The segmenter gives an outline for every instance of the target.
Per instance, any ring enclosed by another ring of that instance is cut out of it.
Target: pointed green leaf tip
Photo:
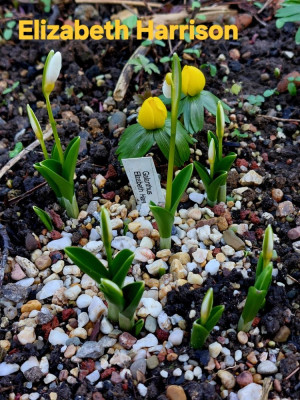
[[[200,317],[201,321],[201,325],[205,326],[206,323],[209,318],[212,309],[213,301],[213,290],[214,289],[210,288],[205,295],[201,306],[201,312]]]
[[[262,249],[263,257],[263,266],[265,267],[268,265],[272,258],[273,252],[274,236],[273,231],[271,225],[268,225],[268,226],[265,232]]]
[[[224,135],[225,121],[224,110],[221,101],[218,101],[217,107],[216,124],[216,133],[219,140],[222,140]]]

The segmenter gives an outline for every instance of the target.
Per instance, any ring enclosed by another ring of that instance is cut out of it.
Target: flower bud
[[[210,141],[208,152],[208,160],[210,164],[210,165],[214,164],[216,152],[215,151],[215,142],[212,138]]]
[[[48,54],[44,69],[43,76],[43,92],[49,95],[53,90],[55,86],[55,83],[60,73],[61,68],[62,64],[62,60],[61,53],[59,52],[54,53],[53,49]]]
[[[38,121],[33,111],[29,105],[28,103],[27,106],[27,112],[28,116],[32,129],[34,132],[38,140],[43,140],[43,135],[42,130]]]
[[[192,66],[185,66],[182,71],[182,92],[186,95],[190,96],[194,96],[198,94],[202,91],[204,87],[206,82],[204,74],[197,68]]]
[[[271,225],[268,225],[267,229],[266,229],[264,237],[262,251],[263,249],[263,254],[264,266],[268,265],[272,258],[273,254],[273,241],[274,243],[273,233]]]
[[[152,130],[160,128],[164,126],[167,115],[167,110],[165,106],[161,100],[157,97],[150,97],[145,100],[139,112],[138,119],[139,124],[147,130]]]
[[[201,307],[201,311],[200,315],[201,325],[203,325],[204,326],[209,318],[212,309],[213,301],[213,290],[211,287],[206,293],[203,300]]]
[[[217,136],[219,139],[221,141],[224,135],[225,120],[223,107],[221,101],[219,101],[217,106],[216,123],[216,130]]]
[[[170,73],[168,73],[165,78],[164,82],[163,83],[162,89],[163,95],[167,98],[171,98],[171,92],[172,78],[172,74]]]

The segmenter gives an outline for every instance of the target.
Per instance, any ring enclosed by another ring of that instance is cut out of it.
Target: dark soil
[[[182,62],[197,66],[209,62],[218,66],[217,76],[211,78],[206,70],[207,88],[235,108],[236,121],[242,133],[242,124],[252,124],[260,133],[259,137],[247,129],[248,136],[239,140],[228,135],[225,150],[238,151],[238,159],[244,159],[265,179],[259,189],[250,189],[243,198],[242,210],[232,211],[233,223],[252,222],[251,228],[246,239],[251,240],[254,248],[261,248],[261,229],[265,229],[264,213],[272,214],[272,228],[280,240],[280,245],[275,245],[278,256],[277,265],[281,264],[276,281],[286,283],[286,274],[290,275],[298,283],[284,286],[272,285],[260,320],[266,331],[264,338],[257,336],[250,337],[248,341],[256,343],[274,337],[282,325],[288,324],[292,334],[280,350],[289,357],[282,360],[281,373],[286,377],[296,368],[300,350],[299,332],[300,326],[296,316],[287,317],[286,310],[293,310],[293,304],[299,303],[300,257],[294,250],[286,232],[300,224],[300,217],[295,215],[288,220],[276,216],[277,204],[271,195],[272,188],[280,188],[284,194],[282,201],[290,200],[298,210],[300,203],[300,153],[299,126],[297,122],[285,122],[281,125],[285,138],[277,138],[278,121],[248,114],[238,106],[249,94],[262,95],[265,90],[275,88],[278,82],[273,73],[275,67],[281,68],[281,76],[299,69],[300,53],[294,42],[296,25],[288,23],[280,30],[276,29],[274,20],[267,21],[265,27],[254,19],[252,24],[241,33],[238,41],[207,41],[199,44],[202,52],[199,60]],[[30,103],[44,129],[48,122],[46,110],[36,103],[43,100],[41,89],[41,71],[36,67],[52,48],[62,52],[63,65],[62,74],[52,96],[53,112],[58,124],[61,141],[65,145],[78,134],[84,139],[80,154],[81,161],[76,170],[76,190],[80,207],[87,204],[93,199],[92,178],[101,172],[104,176],[113,165],[115,172],[98,194],[104,198],[107,193],[119,194],[122,200],[128,200],[131,194],[122,188],[129,182],[115,155],[118,138],[107,124],[112,110],[103,111],[104,102],[114,89],[123,66],[139,44],[134,38],[129,41],[78,41],[70,42],[18,41],[16,30],[11,41],[0,45],[0,81],[20,82],[19,87],[11,93],[0,97],[0,168],[9,161],[9,151],[14,148],[16,141],[21,141],[25,147],[35,140],[26,115],[26,104]],[[10,243],[10,256],[29,256],[31,250],[25,244],[25,238],[30,232],[40,233],[43,227],[32,210],[32,205],[55,210],[66,221],[66,217],[55,201],[55,196],[47,185],[36,188],[45,181],[35,171],[33,163],[42,160],[42,154],[38,146],[4,175],[0,185],[0,221],[6,228]],[[252,280],[244,280],[240,272],[210,277],[201,288],[190,292],[189,284],[169,293],[165,310],[168,315],[178,314],[186,318],[188,332],[193,322],[186,315],[193,301],[196,310],[200,310],[201,301],[208,287],[214,287],[215,304],[225,304],[225,311],[219,323],[221,332],[237,324],[240,312],[236,307],[245,297]],[[163,379],[158,368],[146,375],[149,399],[165,400],[165,387],[169,384],[183,385],[189,399],[219,399],[219,387],[209,385],[204,381],[214,379],[206,373],[198,383],[184,381],[183,377]],[[260,114],[287,119],[300,119],[299,97],[286,92],[270,97],[262,104]],[[161,75],[142,75],[138,80],[141,84],[138,89],[139,95],[149,88],[156,91],[169,67],[158,62],[160,57],[167,55],[167,50],[158,46],[147,55],[161,69]],[[63,382],[56,389],[59,399],[90,399],[96,388],[84,381],[73,386]],[[11,389],[16,393],[30,393],[32,389],[24,386],[25,376],[21,372],[0,379],[0,399],[4,400]],[[102,392],[105,399],[140,399],[135,387],[130,380],[125,394],[121,384],[113,385],[108,378],[105,382]],[[50,346],[41,348],[28,344],[19,352],[10,351],[10,362],[22,362],[32,355],[40,357],[50,351]],[[300,399],[299,372],[282,382],[282,398],[286,397]],[[180,348],[175,349],[178,354],[187,353],[205,368],[209,359],[207,350],[193,351],[189,346],[189,338],[185,338]],[[129,86],[125,99],[111,108],[130,111],[138,108],[133,99],[137,82],[135,75]],[[214,129],[214,118],[207,116],[203,132],[197,135],[197,148],[202,150],[201,162],[205,162],[207,129]],[[61,363],[60,347],[51,350],[50,372],[55,374]],[[153,158],[165,182],[166,161],[156,148]],[[101,24],[121,7],[101,7],[99,20]],[[63,19],[74,13],[75,3],[60,6],[60,15]],[[50,389],[37,381],[34,385],[45,399],[49,399]],[[227,192],[239,186],[239,175],[231,173]],[[242,82],[242,91],[238,97],[229,92],[233,82]],[[33,6],[21,3],[25,13],[34,12],[35,19],[42,17]],[[163,368],[172,372],[180,363],[165,361]],[[228,346],[232,351],[240,347],[233,333]],[[229,55],[230,49],[238,49],[241,56],[238,60],[232,60]],[[95,76],[110,74],[101,86],[97,86]],[[241,291],[238,296],[234,296],[232,283],[240,283]],[[221,53],[225,55],[229,73],[218,58]],[[208,344],[217,340],[219,332],[213,332],[208,340]],[[75,365],[67,360],[62,369],[72,369]],[[183,43],[177,49],[179,56],[187,45]],[[73,93],[68,97],[65,90],[74,85]],[[83,110],[88,105],[94,112],[89,115]],[[71,119],[63,118],[63,112],[70,112]],[[268,11],[264,11],[260,18],[268,19]],[[285,51],[293,52],[292,59],[287,58]],[[0,329],[0,339],[4,338],[6,330]],[[186,208],[192,205],[187,201],[180,206]],[[257,169],[257,156],[263,159]],[[268,74],[268,80],[262,80],[262,74]],[[255,266],[258,259],[248,260]],[[227,76],[227,82],[222,84],[223,76]],[[4,283],[8,282],[9,276],[4,276]],[[30,293],[29,299],[34,298],[35,293]],[[51,148],[53,142],[48,142],[47,147]],[[270,399],[276,395],[271,391]],[[16,136],[24,128],[24,133]],[[278,104],[282,108],[276,111]]]

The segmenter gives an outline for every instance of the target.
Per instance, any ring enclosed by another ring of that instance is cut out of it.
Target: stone
[[[230,246],[236,251],[237,251],[245,249],[245,244],[233,231],[229,229],[229,230],[223,232],[223,238],[226,244]],[[222,250],[225,255],[226,253]]]
[[[113,331],[113,327],[112,325],[106,317],[104,316],[101,321],[100,326],[100,331],[104,334],[108,334],[112,332]]]
[[[196,221],[200,220],[202,215],[202,211],[198,208],[193,208],[189,210],[188,214],[188,218],[192,219]]]
[[[195,192],[193,192],[189,194],[189,199],[194,202],[200,205],[203,201],[205,197],[203,194]],[[201,218],[200,216],[199,220]]]
[[[147,395],[148,388],[147,390],[147,388],[144,384],[140,383],[137,386],[138,391],[141,396],[144,397]]]
[[[147,366],[147,368],[151,370],[156,368],[159,364],[159,361],[157,356],[155,355],[153,355],[146,360]]]
[[[203,281],[203,279],[201,275],[199,274],[194,274],[193,272],[189,272],[188,275],[187,279],[190,284],[202,285]]]
[[[28,302],[21,307],[21,312],[23,313],[27,312],[31,312],[32,310],[36,310],[40,311],[42,306],[40,302],[37,300],[32,300]]]
[[[206,264],[205,269],[206,272],[211,274],[212,275],[216,275],[218,273],[220,265],[220,262],[214,259],[212,260],[211,260]]]
[[[88,375],[86,377],[87,380],[92,384],[99,380],[100,378],[100,374],[98,370],[96,370],[94,371]]]
[[[12,270],[11,274],[11,278],[16,281],[18,281],[26,277],[26,275],[22,269],[21,268],[19,264],[15,263]]]
[[[239,331],[237,335],[238,341],[242,344],[246,344],[248,341],[248,336],[246,332],[240,331]]]
[[[158,344],[158,340],[156,336],[154,334],[150,333],[143,338],[138,340],[133,346],[133,350],[136,351],[142,348],[147,348],[156,346]]]
[[[20,286],[14,283],[8,283],[8,284],[2,287],[2,293],[5,298],[15,303],[22,302],[26,301],[25,300],[28,296],[28,290],[26,287]]]
[[[142,358],[140,359],[138,359],[132,363],[130,367],[130,371],[132,375],[133,379],[137,379],[139,374],[140,374],[144,375],[146,371],[146,360]]]
[[[154,318],[150,315],[148,315],[145,322],[145,329],[149,332],[154,333],[156,330],[157,326],[157,322],[156,318]]]
[[[53,330],[50,331],[49,337],[48,339],[49,341],[53,346],[58,345],[65,345],[67,340],[69,339],[69,337],[63,330],[63,329],[57,327]]]
[[[293,204],[291,201],[286,201],[279,203],[276,212],[276,216],[283,217],[287,216],[294,213],[295,211]]]
[[[209,239],[210,231],[210,227],[209,225],[205,225],[201,227],[200,226],[197,230],[197,233],[199,240],[203,242],[204,240],[208,240]]]
[[[260,363],[257,368],[257,373],[261,374],[262,375],[268,375],[276,373],[278,370],[277,366],[272,362],[268,360],[267,360]]]
[[[225,370],[219,370],[217,374],[217,375],[220,379],[223,385],[226,389],[232,389],[235,385],[236,381],[234,376],[229,372]]]
[[[40,292],[38,292],[36,297],[38,300],[42,300],[53,296],[57,290],[58,290],[63,287],[63,281],[59,280],[51,280],[45,284]]]
[[[183,252],[179,252],[177,253],[172,255],[169,260],[169,263],[172,264],[173,260],[176,259],[180,261],[182,265],[186,265],[187,263],[191,261],[190,255],[187,253]]]
[[[181,344],[183,339],[184,331],[179,328],[175,328],[170,334],[168,340],[172,345],[177,346]]]
[[[133,251],[135,251],[136,247],[136,241],[133,239],[127,236],[120,236],[116,237],[112,240],[111,245],[114,248],[120,251],[124,249],[129,249]]]
[[[110,364],[112,365],[116,365],[122,368],[123,368],[129,365],[131,361],[131,358],[125,353],[118,350],[116,350],[113,356],[110,360]]]
[[[41,271],[42,271],[47,268],[50,267],[52,262],[50,257],[48,256],[50,255],[42,255],[35,260],[35,264],[37,268]]]
[[[272,197],[275,201],[279,203],[282,199],[284,194],[282,190],[280,189],[273,188],[271,193]]]
[[[106,182],[106,181],[105,177],[100,174],[98,174],[95,179],[95,185],[100,189],[104,187]]]
[[[55,273],[59,274],[63,269],[64,267],[64,261],[62,260],[60,260],[58,261],[51,266],[51,270]]]
[[[37,358],[38,357],[32,356],[20,366],[22,367],[20,368],[23,373],[31,368],[35,367],[39,367],[40,364]]]
[[[25,272],[27,277],[32,278],[36,277],[38,275],[39,271],[36,267],[31,261],[26,258],[18,256],[16,256],[16,261]]]
[[[100,241],[89,241],[83,248],[94,254],[96,254],[102,250],[103,246],[103,242],[99,240]],[[77,267],[79,271],[79,275],[80,273],[80,269]]]
[[[220,353],[222,349],[222,345],[221,344],[217,342],[214,342],[209,345],[209,352],[210,356],[214,358],[218,357],[218,356]]]
[[[205,261],[208,253],[208,250],[199,248],[194,252],[193,251],[192,256],[196,262],[201,264],[202,263]]]
[[[299,238],[300,236],[300,226],[298,226],[288,231],[288,234],[287,234],[290,240],[295,240]]]
[[[282,343],[286,342],[291,333],[290,329],[286,326],[282,326],[277,333],[274,338],[274,341],[277,342]]]
[[[162,306],[160,302],[155,300],[151,298],[142,298],[141,301],[143,307],[139,309],[138,314],[138,316],[145,317],[150,314],[152,317],[157,318],[160,313],[162,310]]]
[[[92,300],[92,297],[86,294],[80,294],[76,300],[76,302],[77,306],[81,309],[89,307],[90,304]]]
[[[48,242],[47,247],[50,252],[66,249],[64,248],[72,245],[72,239],[71,241],[72,235],[71,233],[63,232],[62,233],[62,238]]]
[[[263,177],[259,175],[256,171],[252,170],[251,170],[245,174],[240,180],[240,184],[243,186],[250,186],[254,185],[257,186],[261,185],[263,181]]]
[[[129,333],[128,332],[124,332],[119,336],[118,340],[122,347],[123,347],[128,350],[132,348],[132,346],[136,343],[137,339]]]
[[[82,327],[78,327],[76,328],[70,332],[69,336],[70,338],[77,337],[81,338],[82,339],[86,339],[87,337],[87,331]]]
[[[17,364],[10,364],[5,362],[1,362],[3,363],[0,363],[0,377],[2,377],[10,375],[16,372],[20,369],[20,366]]]
[[[77,351],[76,356],[76,357],[81,358],[88,358],[97,359],[103,355],[104,353],[104,348],[101,344],[100,342],[88,341],[86,341],[81,348]]]
[[[113,113],[109,121],[109,130],[112,134],[116,129],[121,128],[125,128],[126,124],[126,114],[120,111],[115,111],[117,112]]]
[[[103,314],[107,314],[107,308],[104,303],[98,296],[94,296],[88,308],[88,311],[89,317],[92,322],[96,322],[100,317]]]
[[[171,385],[167,387],[166,395],[168,399],[173,400],[187,400],[187,397],[184,391],[184,389],[180,386],[175,385]]]
[[[161,259],[159,259],[150,264],[146,265],[146,268],[149,274],[154,276],[158,275],[160,270],[164,269],[166,271],[168,268],[168,266],[166,262]]]
[[[252,383],[253,383],[253,377],[250,371],[244,371],[236,377],[236,380],[237,382],[240,387],[244,387]]]
[[[67,299],[72,300],[76,300],[80,293],[81,293],[81,289],[80,286],[76,284],[77,285],[72,286],[65,290],[64,295]]]
[[[136,261],[143,262],[147,262],[155,259],[155,254],[150,250],[151,249],[138,247],[138,248],[135,249],[135,255],[134,260]]]
[[[23,330],[17,335],[19,342],[23,345],[25,345],[29,343],[35,343],[33,342],[37,339],[36,338],[35,332],[33,327],[25,326]]]
[[[259,385],[255,383],[250,383],[250,384],[243,388],[239,390],[237,394],[239,400],[259,400],[261,399],[262,391],[262,386]]]
[[[43,373],[40,368],[41,367],[35,366],[29,369],[24,372],[24,377],[25,377],[27,381],[32,382],[36,382],[41,381],[39,380],[43,377]]]

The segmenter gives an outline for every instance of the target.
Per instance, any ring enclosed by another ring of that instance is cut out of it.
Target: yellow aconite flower
[[[150,130],[161,128],[164,126],[167,115],[167,110],[165,106],[161,100],[157,97],[150,97],[145,100],[139,112],[138,119],[139,124],[143,126],[145,129]]]
[[[185,66],[182,71],[182,91],[185,95],[194,96],[198,94],[202,91],[204,87],[206,82],[204,74],[197,68],[192,66]]]

